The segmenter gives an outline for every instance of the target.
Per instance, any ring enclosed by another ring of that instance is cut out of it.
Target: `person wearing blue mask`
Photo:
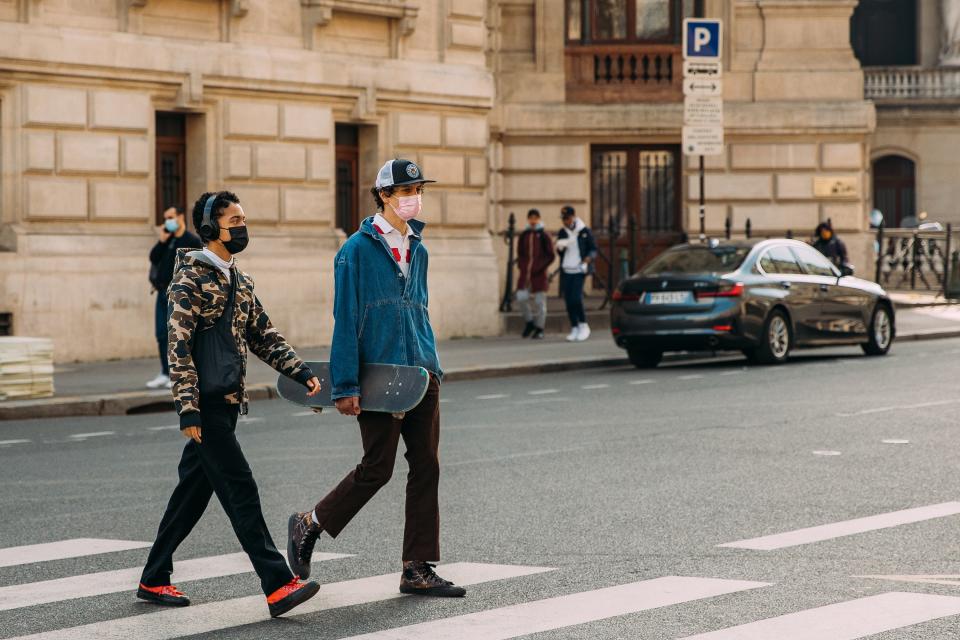
[[[149,277],[151,285],[156,292],[155,311],[155,335],[160,356],[161,372],[146,384],[147,388],[155,389],[163,387],[171,389],[167,351],[168,344],[167,327],[167,289],[172,279],[177,249],[182,248],[202,249],[202,243],[199,237],[187,229],[184,211],[172,206],[166,209],[163,214],[164,222],[157,229],[159,240],[151,250],[149,258],[151,265]]]

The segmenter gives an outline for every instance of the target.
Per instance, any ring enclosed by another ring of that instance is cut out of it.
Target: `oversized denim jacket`
[[[410,239],[411,260],[408,277],[404,277],[386,242],[373,226],[373,216],[362,221],[359,231],[352,235],[340,249],[334,259],[335,296],[334,301],[334,327],[331,354],[332,399],[359,396],[359,370],[365,363],[380,363],[423,367],[441,379],[442,375],[434,335],[429,319],[427,278],[428,254],[420,239],[425,224],[414,219],[408,223],[414,232]]]

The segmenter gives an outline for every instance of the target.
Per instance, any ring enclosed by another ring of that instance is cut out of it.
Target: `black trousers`
[[[402,560],[439,561],[439,516],[438,495],[439,473],[439,382],[432,376],[429,387],[422,402],[399,421],[390,414],[373,412],[361,412],[358,418],[364,452],[361,462],[325,497],[315,507],[319,526],[332,537],[336,537],[347,524],[391,477],[400,436],[404,439],[409,470],[406,489],[405,524]]]
[[[563,273],[561,282],[563,294],[569,319],[572,327],[576,327],[579,324],[586,322],[586,316],[583,301],[583,292],[586,275],[582,274],[577,274]]]
[[[178,469],[179,482],[170,499],[140,581],[147,586],[160,586],[170,584],[174,552],[200,519],[211,497],[215,493],[229,518],[243,549],[248,555],[260,579],[263,592],[268,595],[294,578],[284,558],[275,547],[263,517],[257,485],[236,437],[235,431],[239,410],[238,405],[213,405],[201,403],[202,432],[200,445],[190,439],[184,448]]]
[[[155,335],[158,345],[159,354],[161,365],[161,370],[164,375],[169,375],[168,356],[167,314],[168,308],[167,298],[165,290],[158,292],[155,304]]]

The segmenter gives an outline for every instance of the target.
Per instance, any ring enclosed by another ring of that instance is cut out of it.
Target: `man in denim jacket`
[[[401,593],[459,598],[466,590],[437,576],[431,563],[439,560],[438,455],[439,433],[439,388],[442,375],[428,313],[427,269],[429,256],[420,239],[425,224],[414,219],[420,213],[423,184],[428,183],[415,163],[397,158],[386,163],[379,172],[372,192],[379,213],[362,221],[360,230],[349,238],[335,257],[334,331],[331,352],[332,395],[341,414],[358,417],[364,451],[362,461],[311,511],[293,513],[288,522],[288,559],[294,572],[303,579],[310,575],[310,560],[318,535],[324,531],[334,538],[391,477],[400,436],[404,440],[409,468],[406,493],[406,520],[402,553]],[[426,395],[419,405],[401,417],[385,413],[362,411],[358,375],[365,362],[425,367],[432,377]]]

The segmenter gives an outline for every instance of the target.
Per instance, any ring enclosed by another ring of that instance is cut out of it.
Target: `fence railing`
[[[682,57],[679,44],[614,44],[602,45],[569,46],[565,49],[566,101],[596,103],[623,102],[682,101]]]
[[[948,224],[945,230],[891,229],[878,228],[876,245],[878,252],[874,279],[886,289],[897,291],[917,291],[943,295],[948,298],[960,297],[960,244],[954,236],[952,225]]]
[[[913,67],[883,67],[864,69],[864,94],[867,99],[882,101],[887,100],[931,100],[960,98],[960,68],[942,68],[924,69]]]

